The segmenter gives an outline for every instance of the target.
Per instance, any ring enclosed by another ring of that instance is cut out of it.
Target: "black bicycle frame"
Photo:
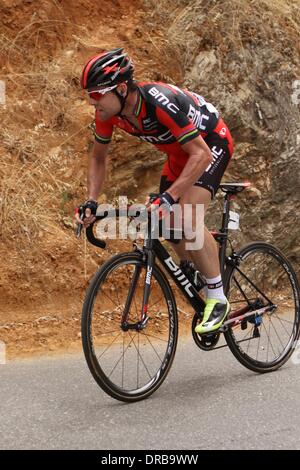
[[[195,311],[200,314],[204,311],[205,303],[195,288],[186,276],[172,258],[167,250],[162,245],[159,240],[151,238],[151,222],[149,218],[148,225],[148,237],[145,243],[144,249],[147,255],[147,270],[142,311],[142,318],[146,318],[149,295],[150,295],[150,288],[152,272],[155,261],[155,257],[157,257],[163,266]],[[222,221],[222,226],[219,232],[212,232],[213,236],[220,245],[219,250],[220,266],[223,279],[224,279],[226,262],[226,251],[228,235],[229,214],[231,195],[226,193],[225,197]]]
[[[147,264],[147,268],[141,316],[141,320],[138,324],[132,325],[126,325],[126,312],[129,312],[131,300],[139,274],[139,269],[134,275],[123,314],[122,324],[127,328],[135,328],[140,329],[144,328],[149,318],[147,316],[148,301],[150,293],[152,273],[156,256],[164,268],[168,273],[195,311],[201,315],[205,307],[205,303],[193,285],[172,258],[167,250],[166,250],[158,239],[152,239],[151,235],[155,227],[151,228],[151,218],[148,216],[148,237],[146,238],[144,248],[140,251],[144,254]],[[222,221],[222,226],[219,232],[211,232],[215,239],[219,244],[219,253],[221,273],[224,280],[226,261],[226,251],[228,235],[228,230],[230,203],[231,195],[226,193],[225,197]],[[87,238],[93,244],[101,248],[105,248],[106,243],[94,236],[92,228],[94,224],[91,224],[86,231]],[[101,215],[97,215],[96,220],[101,220],[110,216],[116,217],[127,216],[126,211],[115,209],[116,210],[106,211]]]
[[[149,319],[147,315],[148,306],[148,302],[150,294],[152,273],[155,263],[157,257],[163,267],[168,273],[194,310],[198,313],[200,317],[205,307],[205,303],[194,286],[174,261],[169,253],[158,239],[151,236],[155,232],[154,227],[151,227],[151,218],[148,213],[148,236],[146,237],[143,249],[138,248],[147,267],[140,321],[134,324],[128,324],[127,319],[135,289],[141,272],[141,266],[137,266],[132,279],[122,317],[121,326],[125,332],[129,329],[140,330],[145,327]],[[271,310],[276,307],[248,278],[243,272],[238,269],[239,261],[239,257],[233,250],[230,256],[226,256],[228,233],[230,202],[234,195],[228,191],[225,196],[222,220],[222,228],[217,232],[211,232],[215,239],[219,244],[219,254],[221,274],[224,282],[226,270],[228,265],[236,267],[241,275],[248,280],[257,291],[268,301],[269,305],[259,310],[253,311],[256,307],[249,304],[248,309],[244,308],[237,311],[231,315],[232,319],[228,320],[228,322],[240,321],[250,315]],[[106,245],[105,241],[99,239],[94,236],[93,229],[94,223],[105,218],[110,216],[115,217],[128,216],[126,210],[113,209],[96,216],[96,221],[87,228],[86,233],[88,241],[96,246],[104,249]],[[135,215],[128,215],[133,218],[140,216],[139,212]],[[250,307],[250,313],[247,311]],[[147,212],[145,212],[146,216],[147,221]]]
[[[198,292],[186,276],[172,258],[167,250],[163,246],[159,240],[153,240],[153,246],[152,250],[172,279],[189,302],[195,311],[200,312],[204,312],[205,304],[202,298],[200,297]]]

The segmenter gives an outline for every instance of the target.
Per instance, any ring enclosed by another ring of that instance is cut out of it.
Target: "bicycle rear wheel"
[[[141,253],[125,253],[114,257],[107,261],[95,275],[88,289],[82,312],[82,339],[85,356],[90,370],[95,380],[104,391],[117,400],[128,402],[132,402],[144,399],[153,393],[162,383],[166,377],[173,361],[177,345],[178,329],[177,313],[175,300],[169,284],[165,276],[156,264],[153,268],[149,301],[147,314],[150,318],[145,328],[140,331],[132,329],[124,332],[121,327],[124,310],[129,312],[126,320],[128,324],[133,325],[140,321],[146,272],[146,265],[142,260]]]
[[[228,319],[236,318],[242,312],[260,309],[272,305],[276,306],[268,312],[261,315],[251,315],[238,324],[231,324],[224,334],[228,345],[235,357],[245,366],[253,371],[262,373],[275,370],[282,366],[289,358],[295,349],[300,330],[299,286],[295,273],[290,263],[278,249],[268,243],[260,242],[255,242],[244,247],[236,254],[241,258],[238,266],[227,265],[225,280],[225,288],[231,309]]]

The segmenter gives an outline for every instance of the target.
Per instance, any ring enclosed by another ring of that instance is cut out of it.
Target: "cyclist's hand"
[[[168,192],[163,192],[165,193],[160,194],[156,199],[151,201],[151,197],[148,202],[152,204],[148,207],[148,211],[154,210],[158,210],[160,219],[164,218],[167,214],[169,214],[173,212],[173,208],[172,207],[175,202],[176,202]]]
[[[96,220],[97,202],[94,200],[87,200],[87,201],[79,206],[80,207],[75,208],[75,219],[78,225],[82,225],[85,229],[87,227]]]
[[[145,205],[149,212],[152,203],[161,195],[158,193],[151,193],[146,197],[145,201]]]

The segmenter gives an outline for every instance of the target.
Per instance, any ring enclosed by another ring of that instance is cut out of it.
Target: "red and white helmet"
[[[134,67],[131,60],[126,53],[123,52],[123,48],[119,48],[106,52],[104,52],[93,57],[88,60],[83,69],[81,80],[81,85],[83,89],[88,89],[96,87],[109,86],[116,85],[122,82],[125,82],[133,77]]]

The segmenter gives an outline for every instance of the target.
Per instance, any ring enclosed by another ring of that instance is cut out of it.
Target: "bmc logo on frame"
[[[177,278],[181,285],[182,285],[189,296],[189,297],[193,298],[194,296],[191,290],[189,289],[193,286],[191,284],[181,270],[172,259],[171,257],[168,258],[164,260],[164,261],[174,274]]]

